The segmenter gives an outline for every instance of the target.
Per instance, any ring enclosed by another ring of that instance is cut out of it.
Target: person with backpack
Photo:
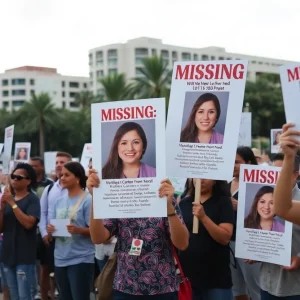
[[[40,233],[43,241],[41,252],[41,262],[40,260],[41,268],[40,280],[41,296],[42,300],[48,300],[48,292],[50,287],[50,295],[52,300],[55,298],[55,284],[53,279],[54,275],[54,247],[55,247],[53,238],[47,233],[47,226],[50,220],[49,217],[55,206],[56,200],[66,195],[67,190],[61,186],[60,180],[62,175],[62,169],[64,164],[68,162],[72,161],[72,156],[65,152],[57,152],[56,159],[56,166],[55,168],[58,179],[56,182],[49,185],[44,190],[40,200],[41,206],[41,216],[39,226]]]

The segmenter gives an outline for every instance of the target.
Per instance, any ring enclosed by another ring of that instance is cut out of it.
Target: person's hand
[[[257,263],[257,261],[248,259],[244,259],[244,262],[251,265],[255,263]]]
[[[197,202],[193,202],[193,208],[192,212],[194,216],[196,216],[201,222],[206,216],[206,214],[204,209],[202,205],[203,204],[201,204]]]
[[[80,234],[80,228],[76,226],[73,224],[69,224],[68,226],[67,224],[67,229],[70,234]]]
[[[300,136],[300,131],[299,131],[292,129],[295,125],[296,124],[288,123],[282,126],[282,133],[280,136],[279,141],[280,147],[283,153],[287,156],[295,156],[297,152],[300,148],[300,142],[295,138]]]
[[[292,256],[291,259],[291,263],[290,267],[284,266],[281,268],[287,271],[295,271],[299,269],[300,265],[300,257],[296,256]]]
[[[42,238],[45,245],[48,246],[50,245],[50,240],[51,236],[50,235],[46,235]]]
[[[4,206],[7,204],[11,206],[12,206],[16,203],[15,202],[11,193],[10,189],[7,187],[6,187],[2,196],[1,199],[2,204],[4,204]]]
[[[46,229],[48,234],[51,235],[56,231],[54,230],[56,230],[54,226],[50,224],[48,224]]]
[[[234,210],[237,211],[238,207],[238,201],[232,197],[231,196],[232,205]]]
[[[93,189],[94,187],[98,188],[100,184],[100,180],[95,169],[91,169],[90,168],[88,177],[87,182],[86,184],[90,194],[93,195]]]
[[[173,188],[172,184],[169,179],[164,179],[166,180],[161,181],[161,185],[159,189],[159,197],[161,198],[166,196],[167,197],[167,201],[168,205],[172,205],[173,207],[174,186]]]

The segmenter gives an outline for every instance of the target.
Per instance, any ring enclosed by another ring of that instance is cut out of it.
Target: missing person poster
[[[241,116],[240,128],[239,133],[238,142],[238,146],[244,146],[251,147],[252,145],[252,113],[250,112],[243,112]]]
[[[15,146],[14,161],[21,162],[28,162],[30,158],[31,143],[16,143]]]
[[[300,131],[300,120],[299,116],[300,108],[300,63],[286,65],[280,67],[280,72],[281,84],[283,96],[284,105],[285,109],[286,121],[294,123],[296,125],[294,129]],[[294,137],[299,139],[300,137]]]
[[[10,168],[10,162],[12,154],[13,137],[14,133],[14,125],[12,125],[6,128],[5,127],[4,146],[4,151],[2,155],[3,164],[2,173],[5,175],[9,174]]]
[[[271,129],[270,134],[271,152],[271,153],[275,154],[279,152],[280,150],[280,140],[279,140],[282,133],[282,129]]]
[[[172,177],[197,178],[223,180],[228,180],[232,178],[233,169],[239,134],[240,123],[243,103],[245,84],[247,76],[247,61],[240,60],[234,61],[179,62],[174,64],[166,134],[167,160],[167,174]]]
[[[90,160],[92,157],[92,145],[91,143],[87,143],[85,144],[84,145],[83,150],[80,162],[82,166],[83,166],[86,171],[89,169],[89,164]]]
[[[94,218],[133,218],[156,217],[165,217],[167,213],[166,199],[159,198],[158,191],[161,181],[166,178],[165,159],[165,99],[156,99],[110,102],[92,104],[92,134],[93,156],[93,166],[98,172],[101,182],[100,187],[94,190],[94,197],[98,200],[94,202]]]
[[[291,257],[292,224],[276,216],[273,211],[273,199],[274,189],[280,172],[280,168],[274,167],[247,165],[241,165],[239,188],[239,195],[237,221],[236,248],[235,253],[236,257],[286,266],[290,266]]]

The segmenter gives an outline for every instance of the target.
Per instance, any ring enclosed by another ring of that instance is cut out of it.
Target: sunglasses
[[[11,174],[10,176],[12,180],[15,180],[20,181],[24,179],[29,179],[29,177],[25,177],[21,175],[19,175]]]

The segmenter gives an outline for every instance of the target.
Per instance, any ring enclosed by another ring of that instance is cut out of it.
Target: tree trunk
[[[39,144],[40,153],[40,157],[43,158],[44,156],[44,149],[45,145],[44,136],[44,123],[42,119],[40,122],[39,140],[40,146]]]

